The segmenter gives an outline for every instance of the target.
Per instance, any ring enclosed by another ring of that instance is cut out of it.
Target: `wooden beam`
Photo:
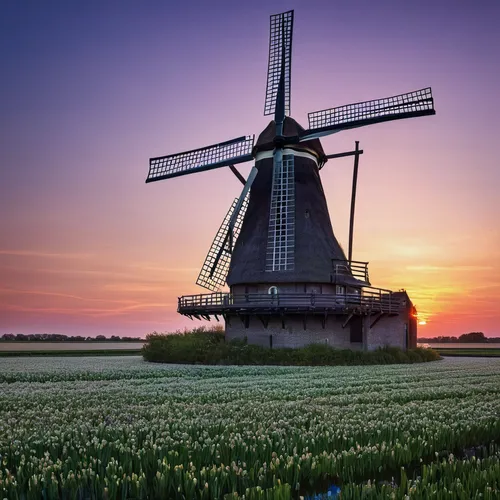
[[[351,313],[346,320],[342,325],[343,330],[344,329],[350,321],[354,315],[355,314]]]
[[[257,315],[258,318],[262,323],[265,329],[267,329],[269,322],[269,316],[265,315],[264,316],[260,315]]]
[[[353,156],[361,154],[365,151],[361,150],[355,150],[353,151],[347,152],[334,154],[328,155],[325,156],[329,159],[339,158],[342,157]]]
[[[240,173],[234,166],[235,165],[229,165],[230,170],[231,170],[236,177],[237,177],[240,181],[244,186],[246,184],[246,180],[244,178]]]
[[[326,310],[321,318],[322,328],[325,329],[327,319],[328,315],[328,313]]]
[[[350,215],[349,236],[348,259],[349,263],[352,261],[353,241],[354,218],[356,193],[359,159],[359,141],[355,141],[355,154],[353,176],[352,188],[351,203]]]
[[[386,314],[382,312],[378,314],[370,325],[370,329],[374,327],[379,320]]]

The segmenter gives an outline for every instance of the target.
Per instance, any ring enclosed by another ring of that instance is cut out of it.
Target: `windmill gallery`
[[[247,136],[195,150],[151,159],[146,183],[228,166],[244,186],[240,196],[234,201],[217,233],[196,282],[212,293],[179,297],[177,312],[196,319],[224,318],[227,340],[246,338],[248,342],[273,347],[300,347],[314,342],[327,343],[333,347],[371,349],[387,345],[409,348],[416,346],[416,324],[415,309],[406,291],[394,292],[370,286],[367,263],[352,260],[352,236],[357,169],[360,151],[357,142],[354,152],[325,155],[319,138],[344,130],[387,121],[435,114],[431,88],[424,89],[392,97],[357,103],[309,113],[309,129],[304,129],[290,115],[290,99],[293,10],[271,16],[268,72],[264,114],[275,116],[254,144],[254,136]],[[348,257],[344,253],[333,232],[319,172],[329,158],[354,155],[354,170]],[[233,165],[251,161],[256,162],[246,180]],[[229,292],[220,291],[227,284]]]

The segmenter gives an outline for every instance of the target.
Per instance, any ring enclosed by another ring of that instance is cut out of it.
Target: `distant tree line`
[[[4,334],[0,337],[0,341],[17,342],[17,341],[22,342],[93,342],[97,341],[120,342],[141,341],[145,340],[138,337],[133,337],[112,335],[110,338],[103,335],[98,335],[95,337],[75,336],[71,336],[60,334]]]
[[[457,337],[455,336],[441,336],[429,338],[418,337],[418,342],[438,343],[500,343],[500,337],[486,337],[483,332],[471,332],[469,333],[463,334]]]

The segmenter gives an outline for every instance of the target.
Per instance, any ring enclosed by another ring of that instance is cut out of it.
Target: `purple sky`
[[[19,0],[0,3],[0,49],[2,65],[0,96],[0,333],[42,332],[143,335],[152,330],[171,330],[192,324],[175,313],[177,295],[203,292],[193,284],[215,233],[232,199],[239,194],[240,184],[226,168],[145,186],[149,157],[178,152],[261,131],[269,121],[263,114],[267,64],[269,15],[295,8],[292,73],[292,117],[307,126],[307,112],[433,86],[437,116],[387,123],[330,136],[322,141],[327,154],[350,149],[358,139],[365,152],[360,165],[354,259],[370,261],[370,272],[374,286],[408,289],[427,325],[419,334],[458,334],[475,329],[498,336],[500,285],[499,170],[496,150],[499,131],[500,2],[431,1],[183,2],[26,2]],[[346,249],[352,159],[328,163],[322,176],[335,232]]]

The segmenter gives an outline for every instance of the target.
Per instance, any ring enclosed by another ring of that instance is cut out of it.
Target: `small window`
[[[336,288],[336,294],[339,295],[344,295],[345,290],[344,287],[345,286],[337,285]]]
[[[277,295],[278,293],[278,288],[275,286],[271,286],[268,290],[268,294],[273,295]]]

